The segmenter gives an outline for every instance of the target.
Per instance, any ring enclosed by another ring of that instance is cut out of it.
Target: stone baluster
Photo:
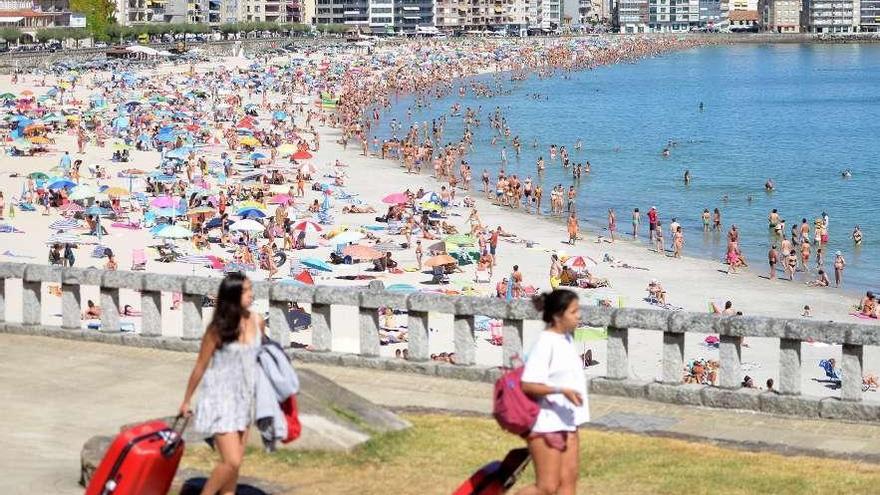
[[[81,329],[82,323],[82,302],[81,287],[84,285],[100,285],[102,275],[101,271],[93,268],[89,269],[69,267],[63,269],[61,274],[62,280],[62,328],[69,330],[77,330]]]
[[[203,316],[203,301],[206,296],[211,297],[216,296],[221,280],[212,278],[202,277],[186,277],[183,282],[183,295],[182,299],[183,325],[181,336],[183,340],[196,340],[201,339],[205,329],[205,324]],[[253,287],[254,293],[254,297],[257,298],[256,283]]]
[[[454,323],[456,362],[463,365],[475,364],[475,342],[473,317],[478,316],[483,316],[493,319],[503,320],[509,316],[508,304],[503,299],[467,296],[461,296],[456,299]]]
[[[742,337],[720,334],[719,351],[720,366],[719,373],[719,386],[723,388],[733,389],[740,388],[742,383],[741,347]]]
[[[170,336],[166,328],[163,327],[162,320],[161,293],[166,292],[173,294],[182,292],[185,277],[181,276],[150,273],[142,273],[141,292],[143,317],[142,322],[142,332],[150,332],[145,335],[156,336]],[[148,297],[151,299],[145,303],[144,299]],[[153,312],[152,305],[157,309]],[[158,294],[158,300],[153,298]],[[148,318],[148,311],[151,313]]]
[[[142,285],[142,273],[138,273],[125,271],[104,271],[100,283],[101,305],[101,331],[106,332],[116,332],[120,331],[120,289],[125,288],[138,290]]]
[[[507,306],[507,314],[502,323],[502,365],[506,367],[512,367],[518,364],[514,359],[517,358],[524,362],[524,351],[523,334],[524,320],[537,320],[541,318],[540,314],[535,308],[531,300],[527,299],[518,299],[516,300],[511,300]]]
[[[628,342],[629,330],[625,328],[620,328],[609,326],[607,329],[607,370],[606,374],[609,379],[625,380],[629,378],[628,349]]]
[[[379,356],[380,349],[379,332],[379,308],[387,307],[396,310],[405,310],[407,306],[406,294],[400,293],[368,289],[361,292],[359,303],[360,337],[360,346],[361,354],[370,357]]]
[[[28,265],[25,270],[22,281],[23,285],[23,325],[42,325],[42,282],[61,284],[61,268],[56,266],[36,265]]]
[[[8,314],[6,310],[6,282],[8,279],[21,278],[23,277],[26,264],[18,263],[0,262],[0,321],[4,322],[8,321]]]
[[[332,305],[336,304],[352,306],[359,306],[359,291],[338,287],[331,287],[323,286],[315,289],[312,307],[312,347],[317,351],[331,351],[333,344],[333,335],[334,323],[331,317]],[[357,324],[357,322],[348,322],[351,323]]]
[[[781,394],[790,395],[801,395],[801,374],[802,370],[801,347],[802,342],[798,339],[780,338],[779,379],[779,385],[778,389]]]
[[[685,333],[675,333],[663,331],[663,347],[662,382],[669,384],[678,384],[682,382],[684,362],[684,351]]]
[[[301,304],[313,302],[314,287],[298,287],[287,284],[274,284],[269,288],[270,298],[270,309],[268,327],[269,336],[285,348],[289,347],[291,342],[291,327],[288,316],[290,311],[289,307],[291,303],[296,303]]]
[[[454,316],[453,326],[455,359],[455,364],[460,365],[474,365],[476,361],[475,349],[476,345],[475,338],[475,321],[473,315],[463,315],[456,313]]]
[[[861,401],[863,398],[862,383],[864,350],[862,345],[843,344],[842,349],[842,372],[841,399],[849,401]]]
[[[429,311],[451,314],[455,313],[455,299],[449,296],[436,294],[414,293],[407,298],[408,318],[408,358],[413,361],[423,361],[428,360],[430,356],[429,335],[430,331],[428,315]]]
[[[683,375],[685,330],[674,318],[674,313],[647,309],[617,309],[612,311],[609,322],[609,328],[615,329],[616,337],[622,340],[624,331],[619,329],[632,329],[659,330],[663,332],[662,343],[662,357],[661,382],[671,384],[681,384]],[[625,370],[622,365],[610,364],[613,358],[609,355],[609,370],[614,366],[616,378],[628,378],[628,363]],[[620,341],[613,344],[616,348],[615,354],[619,355],[625,353],[629,342]],[[609,347],[612,333],[609,329]]]

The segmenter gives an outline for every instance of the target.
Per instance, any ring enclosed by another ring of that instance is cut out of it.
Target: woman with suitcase
[[[536,421],[527,437],[528,449],[535,463],[536,483],[519,491],[518,495],[543,495],[548,494],[575,495],[579,469],[579,444],[578,427],[589,420],[589,409],[587,399],[586,381],[583,371],[583,362],[573,342],[573,332],[580,322],[579,299],[573,291],[558,289],[535,298],[535,306],[543,313],[542,318],[547,325],[529,352],[521,379],[521,386],[524,393],[538,401],[540,408]]]
[[[209,443],[219,451],[221,459],[204,486],[202,494],[234,494],[245,449],[247,432],[253,420],[256,370],[256,359],[265,325],[264,319],[249,309],[253,301],[252,282],[241,273],[229,273],[220,285],[213,317],[202,339],[201,347],[180,408],[180,414],[191,415],[190,400],[201,382],[201,387],[195,411],[195,429],[209,438]]]

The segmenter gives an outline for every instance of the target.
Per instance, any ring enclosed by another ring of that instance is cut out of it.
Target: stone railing
[[[880,403],[863,401],[862,381],[864,348],[880,344],[880,329],[874,326],[756,317],[720,317],[707,314],[639,309],[612,309],[593,306],[582,306],[584,325],[607,328],[606,376],[591,378],[591,390],[595,393],[618,395],[675,403],[751,410],[781,414],[880,422]],[[255,282],[255,298],[268,301],[268,335],[289,348],[293,335],[287,315],[291,302],[311,308],[311,343],[290,352],[303,361],[422,373],[451,378],[490,381],[499,375],[501,366],[523,353],[524,325],[540,317],[530,302],[422,293],[405,294],[369,288],[307,287],[277,283]],[[204,297],[215,295],[221,279],[213,278],[10,263],[0,263],[0,327],[4,332],[51,336],[194,352],[206,326]],[[842,344],[842,381],[839,398],[802,395],[802,344],[808,341]],[[778,386],[773,392],[742,388],[741,337],[778,338]],[[719,334],[718,386],[682,384],[686,333]],[[633,353],[630,329],[662,332],[661,373],[657,380],[634,379],[630,361]],[[383,306],[407,311],[407,359],[381,357],[378,308]],[[475,316],[502,320],[503,343],[498,362],[477,366],[475,347]],[[428,324],[429,314],[451,315],[452,332],[445,335],[456,355],[455,365],[430,360],[429,342],[436,337]],[[102,311],[100,331],[82,328],[83,294],[90,290],[98,295]],[[120,332],[121,290],[134,308],[140,306],[139,328],[132,332]],[[60,325],[48,299],[47,284],[60,288]],[[345,353],[334,342],[340,333],[355,336]],[[179,309],[163,303],[163,293],[180,293]],[[178,324],[162,324],[172,312],[180,315]],[[350,316],[340,316],[339,307],[348,307]],[[21,299],[14,297],[19,279],[21,283]],[[20,308],[11,306],[10,301],[20,301]],[[20,323],[12,319],[20,311]]]

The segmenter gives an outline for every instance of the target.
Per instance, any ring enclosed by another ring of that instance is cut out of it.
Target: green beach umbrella
[[[17,98],[16,97],[13,93],[7,92],[6,93],[0,94],[0,99],[8,100],[13,99]]]
[[[29,178],[36,180],[45,180],[49,178],[49,177],[46,173],[42,172],[33,172],[28,175]]]

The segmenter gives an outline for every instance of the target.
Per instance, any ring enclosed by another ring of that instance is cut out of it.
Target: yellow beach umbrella
[[[294,153],[298,150],[295,145],[290,143],[286,143],[278,147],[277,150],[280,156],[287,156]]]
[[[104,191],[107,196],[114,197],[128,197],[131,193],[126,189],[121,187],[115,186],[117,187],[111,187]]]
[[[255,138],[252,136],[242,136],[239,141],[240,144],[253,147],[259,146],[259,141]]]

